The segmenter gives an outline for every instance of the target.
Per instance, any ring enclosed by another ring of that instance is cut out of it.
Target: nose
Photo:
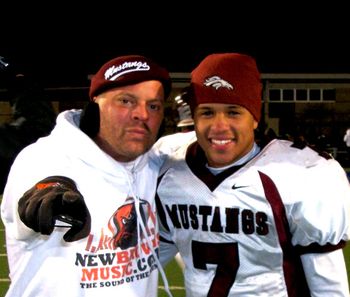
[[[212,128],[218,130],[223,130],[228,128],[229,126],[229,122],[224,113],[217,113],[213,119],[212,124]]]
[[[147,105],[142,103],[140,103],[136,105],[132,112],[132,115],[133,119],[138,120],[144,121],[148,119],[149,115],[148,108],[147,110]]]

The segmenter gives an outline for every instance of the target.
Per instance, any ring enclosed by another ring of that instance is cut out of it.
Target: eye
[[[208,117],[214,114],[215,113],[211,110],[203,110],[199,112],[200,117],[201,116]]]
[[[228,115],[233,116],[238,115],[241,113],[239,111],[235,110],[230,110],[229,112],[228,110]]]
[[[160,103],[160,102],[156,102],[154,103],[150,103],[148,104],[148,108],[152,111],[159,111],[163,109],[163,104]]]
[[[121,97],[123,98],[119,98],[119,102],[124,105],[130,105],[134,104],[133,100],[129,98],[125,97]]]
[[[159,104],[150,104],[149,107],[151,110],[157,111],[161,110],[162,106]]]

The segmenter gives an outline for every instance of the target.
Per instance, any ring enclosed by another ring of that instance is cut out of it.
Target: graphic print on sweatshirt
[[[101,233],[97,239],[96,235],[91,233],[88,237],[84,255],[77,252],[76,257],[75,265],[81,267],[81,278],[80,287],[86,289],[104,287],[118,286],[127,283],[135,282],[149,277],[153,270],[157,270],[157,266],[155,262],[155,257],[158,252],[159,242],[159,237],[156,225],[156,218],[151,206],[146,200],[139,199],[136,203],[134,197],[128,197],[125,201],[111,216],[106,227],[101,229]],[[143,224],[146,234],[142,231],[141,224]],[[139,206],[139,216],[136,208],[137,203]]]

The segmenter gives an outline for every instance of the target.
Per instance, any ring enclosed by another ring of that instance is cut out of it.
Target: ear
[[[95,137],[99,131],[100,125],[100,119],[99,106],[96,102],[90,101],[89,101],[87,105],[85,107],[82,113],[79,126],[81,130],[91,138]]]
[[[258,128],[259,122],[254,119],[254,121],[253,126],[254,130]]]

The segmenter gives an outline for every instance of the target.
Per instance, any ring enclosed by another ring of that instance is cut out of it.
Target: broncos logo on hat
[[[125,201],[123,205],[118,208],[114,213],[110,219],[108,224],[108,228],[113,234],[111,241],[111,244],[114,250],[119,247],[123,250],[127,249],[127,248],[136,246],[138,239],[138,221],[134,198],[128,197]],[[150,207],[149,203],[145,200],[140,199],[140,214],[144,224],[146,225],[147,218],[149,217]]]
[[[206,79],[204,83],[205,86],[211,86],[215,88],[216,90],[220,88],[221,87],[228,88],[226,89],[232,90],[234,89],[232,85],[223,79],[218,76],[213,76],[211,77]]]

